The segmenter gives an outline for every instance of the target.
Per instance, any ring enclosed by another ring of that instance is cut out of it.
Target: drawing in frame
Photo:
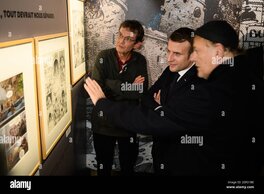
[[[0,122],[0,144],[3,146],[4,158],[0,158],[1,162],[5,162],[6,170],[6,175],[33,175],[37,170],[41,160],[40,147],[38,109],[37,100],[36,77],[34,54],[34,38],[24,39],[0,43]]]
[[[71,80],[72,85],[73,85],[86,73],[85,54],[85,47],[84,26],[84,2],[81,0],[68,0],[68,13],[69,33],[70,51]]]
[[[72,119],[71,104],[71,92],[70,71],[69,58],[68,35],[67,33],[60,33],[58,34],[48,35],[35,38],[37,66],[37,83],[39,103],[40,123],[42,154],[43,159],[46,159],[49,154],[70,124]]]

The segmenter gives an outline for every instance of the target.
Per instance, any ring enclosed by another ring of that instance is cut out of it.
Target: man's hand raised
[[[105,95],[100,86],[96,81],[91,79],[91,78],[88,77],[85,81],[84,87],[87,92],[89,95],[94,105],[96,105],[97,101],[102,98],[106,98]]]

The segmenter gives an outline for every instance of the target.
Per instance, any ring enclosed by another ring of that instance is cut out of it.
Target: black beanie
[[[237,34],[233,27],[225,21],[217,20],[219,21],[211,21],[207,23],[196,29],[195,34],[203,38],[215,43],[220,43],[224,45],[226,47],[232,49],[230,50],[234,50],[238,48],[239,39]]]

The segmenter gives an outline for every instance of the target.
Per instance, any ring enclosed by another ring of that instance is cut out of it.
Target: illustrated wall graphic
[[[251,48],[259,46],[264,45],[264,1],[262,0],[245,0],[242,7],[242,11],[240,15],[240,30],[239,34],[240,38],[240,43],[241,47],[246,48]]]
[[[205,5],[204,0],[191,0],[171,1],[165,0],[164,5],[160,7],[163,13],[161,17],[161,20],[159,29],[169,35],[176,29],[184,26],[185,27],[189,27],[195,29],[203,24],[204,20],[204,15]]]
[[[161,8],[162,5],[164,5],[164,1],[166,0],[155,0],[155,2],[151,0],[128,0],[127,3],[128,10],[127,11],[126,15],[126,19],[132,19],[130,18],[136,19],[140,21],[144,24],[146,28],[150,28],[153,30],[159,30],[160,23],[161,21],[161,17],[164,12]]]
[[[240,44],[243,48],[256,47],[264,43],[263,14],[264,4],[263,0],[170,0],[87,0],[85,3],[85,19],[86,49],[87,53],[86,58],[88,72],[93,69],[95,58],[100,51],[104,49],[113,48],[120,23],[126,19],[134,19],[139,20],[143,24],[145,31],[145,38],[143,46],[139,51],[146,57],[147,61],[149,77],[149,85],[151,86],[158,78],[162,72],[167,66],[167,40],[171,33],[178,28],[183,27],[188,27],[195,29],[207,22],[213,20],[225,20],[232,25],[240,36]],[[152,160],[150,151],[152,146],[151,139],[139,135],[140,149],[139,158],[136,166],[136,170],[141,171],[150,172]],[[89,168],[96,169],[96,163],[92,140],[92,133],[89,133],[87,153],[87,165]],[[115,157],[113,169],[119,169],[119,165],[117,157]]]
[[[239,17],[239,12],[240,14],[242,8],[242,4],[243,0],[215,0],[213,1],[209,0],[205,0],[205,15],[204,22],[207,22],[213,20],[225,20],[235,28],[238,33],[239,29],[239,24],[240,26]]]
[[[89,51],[87,56],[88,58],[88,63],[87,68],[88,70],[93,68],[94,63],[96,55],[102,50],[108,48],[114,47],[115,34],[118,30],[119,25],[125,18],[125,14],[127,10],[126,0],[117,0],[113,1],[105,0],[98,1],[85,1],[85,15],[86,37],[86,47]]]

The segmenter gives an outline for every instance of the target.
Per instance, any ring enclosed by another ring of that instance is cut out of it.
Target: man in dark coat
[[[164,71],[160,77],[149,90],[146,96],[143,97],[141,103],[142,107],[152,110],[160,117],[174,117],[174,110],[178,109],[178,119],[184,118],[188,120],[184,122],[186,123],[192,122],[196,128],[205,126],[199,119],[188,117],[187,119],[185,116],[190,110],[185,106],[192,107],[195,105],[200,105],[199,101],[203,99],[202,94],[198,101],[192,101],[193,95],[198,95],[197,92],[198,85],[204,81],[203,79],[197,77],[197,72],[193,62],[190,61],[190,55],[192,52],[192,47],[194,31],[188,28],[180,28],[172,33],[168,42],[168,60],[169,66]],[[161,130],[156,133],[152,131],[148,132],[138,126],[137,130],[144,133],[153,135],[153,147],[152,152],[154,163],[154,169],[156,174],[173,174],[173,170],[176,169],[174,164],[177,159],[176,155],[174,153],[178,148],[181,135],[185,135],[183,130],[177,137],[168,137],[165,131]],[[189,169],[189,173],[192,173],[192,169]],[[194,162],[191,158],[189,161]],[[166,110],[162,110],[164,106]],[[128,123],[128,130],[130,127]],[[97,111],[101,111],[98,108]],[[198,108],[200,111],[201,107]],[[196,146],[196,144],[192,146]]]
[[[215,142],[209,142],[214,150],[215,160],[222,168],[221,174],[226,175],[239,175],[243,176],[248,175],[250,176],[259,174],[260,168],[260,163],[263,157],[259,150],[260,145],[263,145],[263,133],[261,127],[261,119],[260,115],[263,115],[264,108],[263,105],[263,90],[264,92],[263,82],[258,75],[255,74],[252,63],[246,55],[240,53],[238,46],[238,37],[234,29],[225,21],[211,21],[196,30],[194,41],[194,51],[192,55],[192,59],[196,64],[198,72],[198,76],[207,79],[206,88],[210,97],[211,111],[211,131],[216,137],[209,138]]]
[[[177,146],[164,148],[163,152],[157,153],[162,158],[166,158],[165,163],[161,164],[160,169],[165,169],[166,174],[175,175],[213,175],[236,176],[252,176],[257,174],[259,165],[257,161],[258,155],[255,143],[262,139],[256,129],[255,123],[260,123],[251,115],[254,114],[253,109],[264,105],[258,103],[263,96],[263,87],[261,82],[249,74],[246,70],[244,56],[237,56],[238,42],[238,36],[232,27],[226,21],[213,21],[205,24],[195,31],[194,48],[191,58],[197,66],[198,76],[205,79],[205,83],[196,84],[192,93],[184,98],[177,98],[177,106],[172,107],[168,104],[159,108],[155,111],[145,106],[135,106],[124,103],[117,104],[105,99],[103,94],[95,81],[88,79],[85,86],[86,89],[95,104],[97,109],[101,110],[107,115],[111,115],[111,120],[119,126],[128,125],[128,129],[132,131],[138,131],[159,136],[162,141],[163,137],[172,139]],[[168,152],[171,156],[164,157]]]
[[[162,111],[162,107],[167,107],[171,110],[177,110],[178,114],[178,119],[185,118],[186,111],[191,110],[186,108],[186,106],[192,107],[192,96],[197,94],[197,90],[195,88],[199,86],[204,80],[198,77],[196,68],[190,58],[192,52],[192,48],[194,32],[192,29],[186,28],[179,28],[170,35],[168,43],[168,47],[167,58],[169,65],[159,78],[149,90],[146,96],[142,97],[142,105],[158,112],[160,111],[160,116],[173,116],[174,112],[172,113]],[[183,169],[175,169],[175,162],[179,160],[174,153],[181,147],[179,143],[180,137],[186,135],[183,133],[178,136],[163,136],[163,137],[158,134],[153,134],[153,144],[152,151],[154,171],[158,175],[172,175],[174,170],[185,170]],[[199,120],[192,118],[186,118],[190,121],[185,121],[195,123],[196,127],[204,125]],[[192,169],[189,169],[191,174]],[[195,148],[197,145],[193,144]]]

